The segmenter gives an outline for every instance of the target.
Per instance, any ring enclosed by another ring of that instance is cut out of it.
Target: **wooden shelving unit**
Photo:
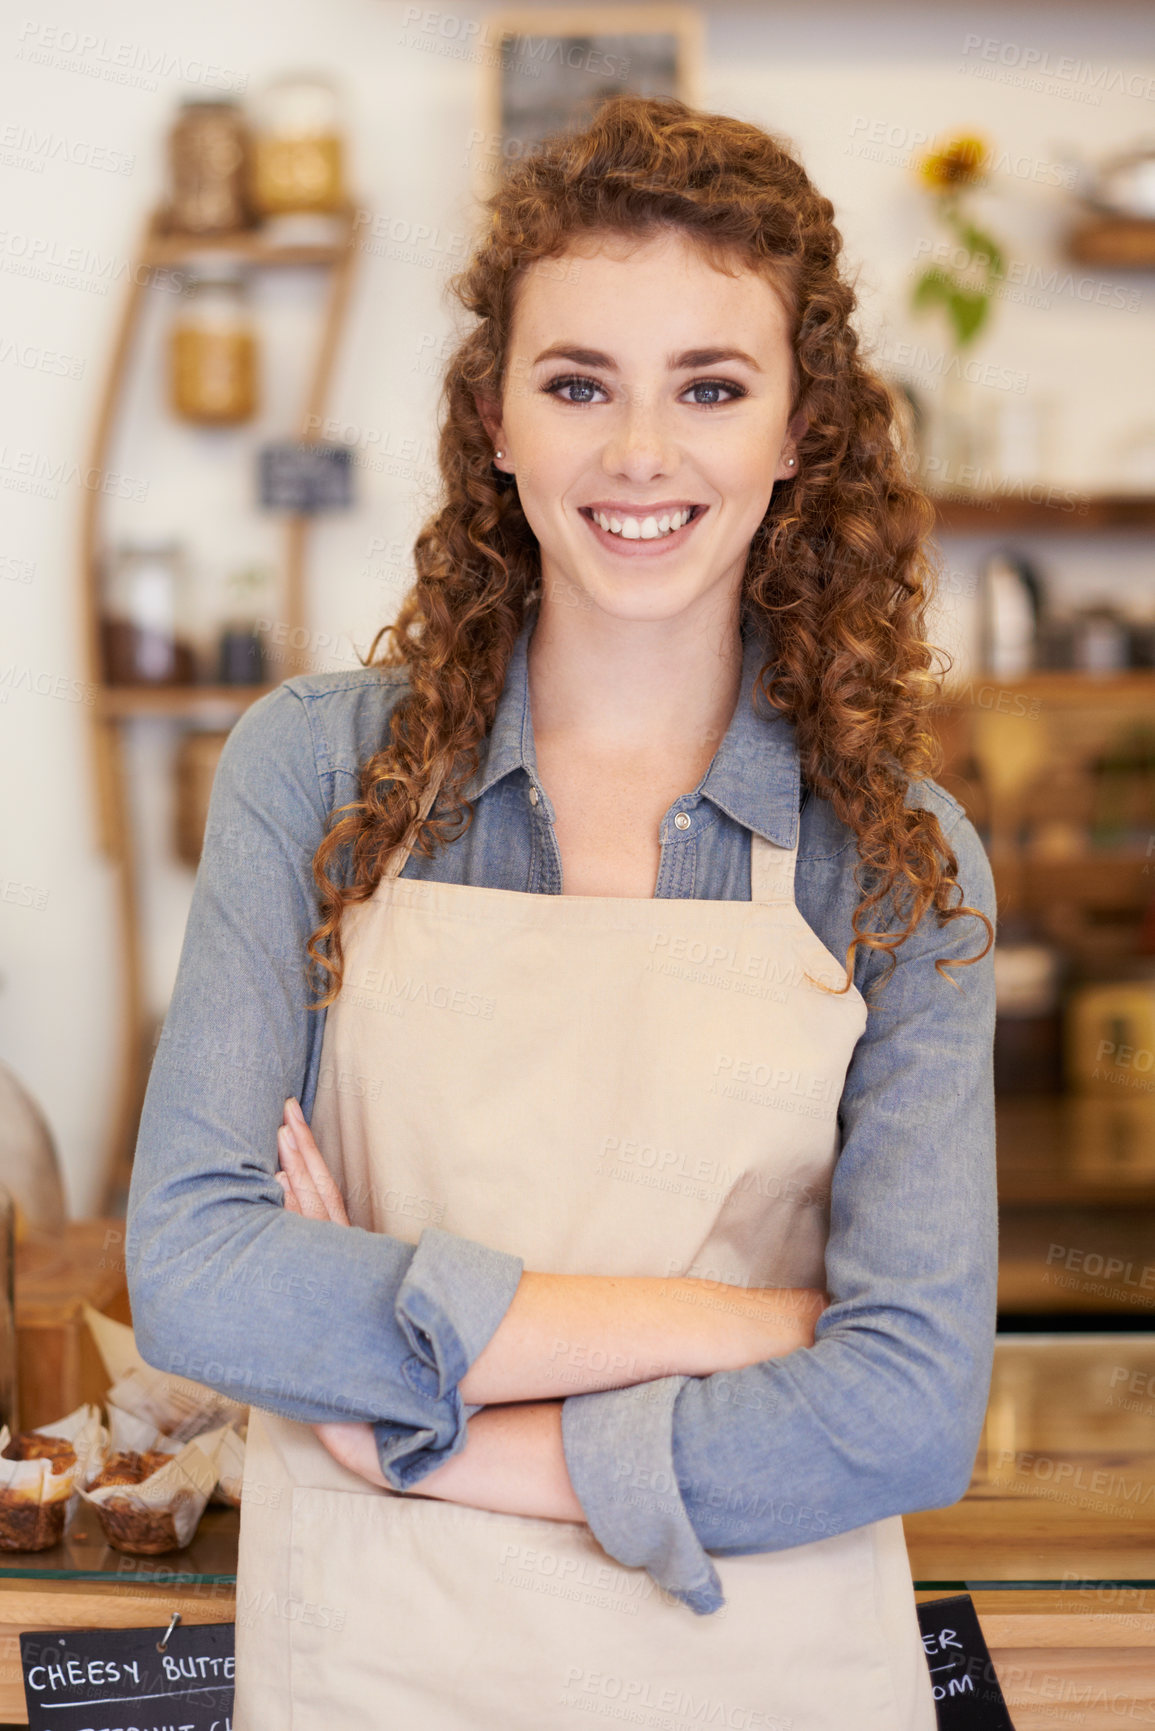
[[[1098,215],[1087,219],[1075,227],[1068,239],[1068,254],[1076,262],[1098,266],[1110,270],[1155,270],[1155,219],[1128,218],[1120,216]]]
[[[1155,1284],[1148,1273],[1155,1234],[1155,1096],[1121,1091],[1111,1096],[1066,1094],[1003,1098],[998,1104],[997,1131],[1000,1238],[999,1305],[1004,1314],[1070,1312],[1138,1317],[1155,1334]]]
[[[1084,495],[1057,487],[1052,490],[1053,503],[1017,497],[1010,490],[977,495],[949,494],[935,498],[939,532],[973,535],[1018,533],[1075,534],[1124,530],[1155,531],[1155,493],[1128,495]]]
[[[1091,707],[1131,707],[1155,702],[1155,669],[1133,669],[1098,675],[1074,670],[1037,670],[1015,675],[981,674],[962,684],[946,684],[942,701],[961,705],[974,703],[974,689],[980,685],[1010,689],[1031,704],[1037,701],[1040,706],[1080,709]]]
[[[150,1057],[138,912],[138,867],[133,853],[123,729],[142,717],[195,721],[219,718],[226,726],[271,686],[116,686],[105,683],[100,637],[102,562],[105,548],[100,490],[83,491],[80,556],[81,596],[88,679],[95,692],[92,728],[100,846],[116,865],[118,914],[124,967],[116,1098],[105,1154],[106,1183],[101,1212],[114,1214],[125,1192]],[[297,425],[285,432],[303,442],[315,441],[347,308],[355,260],[353,203],[339,212],[331,244],[279,244],[258,230],[213,237],[170,233],[161,210],[150,214],[135,250],[90,445],[89,466],[101,472],[108,466],[150,285],[157,273],[215,253],[226,254],[253,269],[318,268],[328,272],[328,290]],[[285,514],[282,606],[291,642],[305,622],[304,576],[310,517]],[[308,669],[307,656],[288,657],[279,669],[282,678]]]
[[[154,688],[105,686],[97,693],[96,706],[102,720],[123,720],[145,716],[159,716],[193,718],[230,712],[233,718],[252,702],[276,688],[267,684],[246,686],[175,686]]]

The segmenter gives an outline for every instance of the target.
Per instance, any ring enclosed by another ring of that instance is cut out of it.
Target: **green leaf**
[[[965,217],[953,212],[948,215],[948,225],[975,262],[985,261],[988,276],[1001,277],[1004,273],[1004,261],[1001,247],[995,238]]]
[[[990,297],[980,291],[968,291],[957,289],[949,296],[948,311],[955,329],[957,343],[960,349],[967,345],[976,337],[986,321],[990,310]]]
[[[954,280],[938,267],[931,267],[923,274],[914,285],[912,292],[912,305],[918,311],[937,304],[948,304],[956,288]]]

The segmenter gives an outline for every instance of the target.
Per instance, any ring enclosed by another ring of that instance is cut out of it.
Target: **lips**
[[[709,507],[696,505],[670,508],[639,508],[635,511],[603,510],[599,507],[581,507],[579,512],[600,542],[619,554],[627,556],[648,556],[681,547]],[[688,518],[679,528],[662,531],[661,524],[689,512]],[[602,527],[598,517],[604,517],[607,522],[621,525],[618,531]],[[634,533],[622,533],[623,528]]]

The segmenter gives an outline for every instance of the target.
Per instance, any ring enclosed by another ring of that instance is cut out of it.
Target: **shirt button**
[[[529,802],[535,808],[539,803],[539,796],[537,788],[531,784],[528,794]]]
[[[684,831],[691,826],[691,818],[689,814],[683,811],[676,814],[674,820],[675,826],[679,829]]]

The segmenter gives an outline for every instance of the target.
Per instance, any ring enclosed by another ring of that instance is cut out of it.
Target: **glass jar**
[[[246,301],[246,279],[241,266],[222,263],[192,269],[170,333],[170,401],[173,411],[182,418],[204,425],[233,425],[250,419],[257,411],[257,341]]]
[[[217,677],[220,685],[263,683],[267,673],[263,632],[271,622],[263,616],[262,598],[270,592],[273,576],[271,568],[259,563],[234,569],[226,580],[226,607],[218,629],[217,648]]]
[[[330,81],[314,74],[285,77],[268,87],[256,104],[250,194],[255,210],[266,216],[303,212],[334,212],[345,203],[343,145],[338,122],[339,106],[336,90]]]
[[[242,229],[249,223],[248,180],[249,133],[240,105],[227,99],[185,99],[169,135],[170,200],[167,223],[173,231],[196,234],[225,233]]]
[[[101,622],[101,637],[105,679],[113,685],[167,684],[194,683],[196,676],[196,658],[191,642],[182,629],[187,583],[183,550],[177,541],[123,543],[114,554],[107,576]]]

